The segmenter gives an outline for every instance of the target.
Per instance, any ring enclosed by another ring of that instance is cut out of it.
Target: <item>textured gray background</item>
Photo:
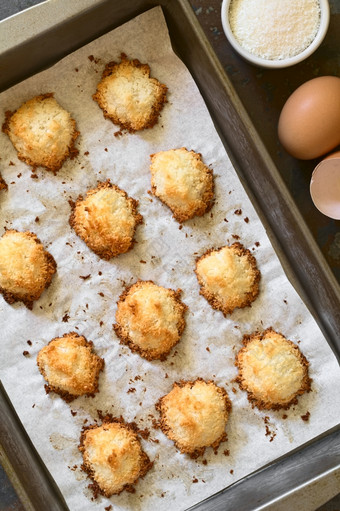
[[[0,19],[3,19],[23,10],[37,4],[42,3],[43,0],[0,0]]]

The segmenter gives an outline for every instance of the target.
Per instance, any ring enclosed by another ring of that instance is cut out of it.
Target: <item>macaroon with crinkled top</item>
[[[178,343],[185,328],[185,313],[187,306],[180,300],[181,290],[176,291],[157,285],[151,281],[138,281],[131,286],[127,287],[120,297],[117,305],[116,318],[114,329],[121,342],[128,345],[132,351],[137,353],[148,360],[165,359],[173,347]]]
[[[69,222],[71,226],[79,237],[84,241],[91,250],[103,259],[108,260],[119,255],[127,252],[133,247],[134,241],[134,237],[137,226],[143,222],[143,217],[137,212],[138,201],[129,197],[124,190],[122,190],[108,180],[99,184],[96,188],[88,190],[84,198],[81,194],[74,205],[72,203],[72,211]]]
[[[247,391],[249,401],[260,409],[288,409],[291,405],[296,404],[299,396],[311,390],[311,381],[308,371],[309,364],[306,358],[301,352],[298,346],[270,327],[263,332],[257,332],[243,337],[243,346],[237,354],[235,363],[239,373],[236,379],[241,389]]]
[[[167,87],[154,78],[150,77],[150,68],[148,64],[143,64],[137,59],[128,59],[126,55],[122,53],[120,62],[110,62],[106,65],[100,82],[98,83],[96,92],[92,97],[103,111],[104,117],[111,120],[115,124],[120,127],[120,131],[116,135],[126,131],[131,133],[153,127],[157,122],[161,111],[166,100]]]
[[[216,451],[221,442],[228,440],[225,429],[231,410],[231,403],[226,391],[212,381],[206,381],[201,378],[191,381],[183,381],[175,382],[171,391],[160,399],[156,405],[161,417],[160,426],[162,430],[181,452],[188,454],[193,458],[202,455],[207,447],[211,447]]]
[[[45,93],[37,96],[27,101],[14,112],[7,111],[5,121],[2,127],[2,131],[8,135],[18,154],[18,158],[34,168],[42,167],[55,173],[60,169],[67,158],[73,158],[79,153],[75,146],[75,142],[79,134],[76,127],[76,123],[69,113],[57,102],[52,93]]]
[[[151,163],[150,167],[151,175],[151,192],[172,210],[174,218],[179,222],[183,222],[197,216],[201,216],[208,212],[213,205],[214,199],[214,188],[213,173],[211,169],[203,163],[201,154],[183,148],[173,149],[165,151],[161,151],[151,155]]]
[[[225,246],[217,249],[211,249],[196,260],[196,267],[195,271],[200,287],[200,294],[205,297],[213,308],[222,311],[225,316],[230,314],[237,308],[243,308],[249,306],[257,298],[259,291],[260,272],[257,267],[256,258],[241,243],[237,242],[229,246]]]
[[[104,364],[104,360],[95,353],[93,343],[75,332],[65,333],[62,337],[57,337],[53,339],[39,351],[37,358],[37,364],[41,373],[47,382],[45,386],[46,393],[53,392],[59,394],[67,403],[80,396],[94,396],[98,391],[98,383],[99,373],[103,370]]]
[[[153,464],[142,448],[136,429],[133,424],[125,423],[123,419],[106,416],[101,425],[95,424],[84,427],[81,434],[79,449],[83,457],[83,463],[82,468],[92,480],[91,488],[96,498],[99,494],[109,497],[120,494],[124,489],[132,494],[139,479],[144,477],[151,468]]]
[[[45,288],[49,286],[56,271],[57,266],[53,257],[49,252],[45,250],[42,244],[35,234],[31,232],[21,232],[11,229],[6,231],[0,239],[0,292],[9,304],[19,301],[23,302],[31,310],[34,301],[38,300]]]

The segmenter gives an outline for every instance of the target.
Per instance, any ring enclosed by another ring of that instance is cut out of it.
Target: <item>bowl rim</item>
[[[241,55],[245,59],[253,64],[262,67],[276,69],[292,66],[308,58],[321,44],[328,30],[330,18],[330,8],[328,0],[318,0],[320,7],[320,24],[316,35],[310,45],[301,52],[291,57],[285,59],[275,60],[265,59],[254,54],[242,47],[235,37],[231,29],[229,22],[229,9],[230,3],[234,0],[223,0],[221,7],[221,19],[224,32],[229,42],[237,53]]]

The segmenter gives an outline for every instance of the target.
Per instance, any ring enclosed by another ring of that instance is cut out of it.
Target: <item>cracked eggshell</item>
[[[320,212],[329,217],[335,219],[340,219],[340,150],[330,155],[319,163],[313,172],[310,185],[310,192],[314,204]]]

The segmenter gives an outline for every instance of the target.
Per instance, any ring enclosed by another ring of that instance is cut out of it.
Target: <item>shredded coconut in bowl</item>
[[[259,57],[270,60],[282,60],[299,54],[311,44],[317,33],[320,23],[320,5],[318,0],[232,0],[229,9],[229,21],[231,29],[238,43],[249,52]]]

